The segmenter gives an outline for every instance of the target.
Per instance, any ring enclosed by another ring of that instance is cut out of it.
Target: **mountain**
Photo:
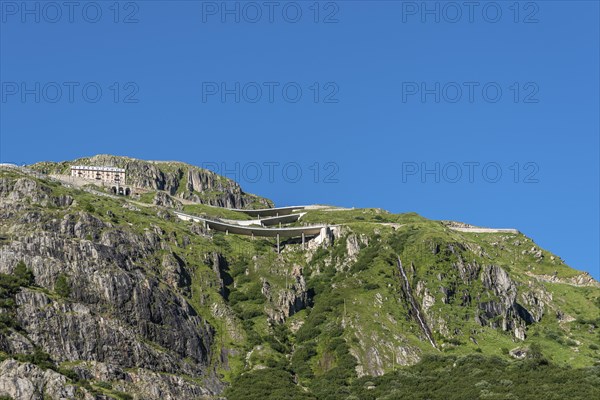
[[[48,174],[69,174],[70,167],[75,165],[88,166],[108,166],[122,168],[126,171],[128,184],[138,189],[142,193],[154,194],[156,190],[165,192],[179,199],[222,207],[237,208],[263,208],[272,207],[272,202],[266,199],[243,192],[240,186],[234,181],[208,170],[180,162],[158,161],[148,161],[125,157],[106,155],[97,155],[92,157],[79,158],[73,161],[58,162],[42,162],[32,165],[30,169]]]
[[[327,206],[271,210],[274,215],[255,222],[253,208],[273,208],[272,201],[244,193],[234,181],[180,162],[150,162],[123,157],[98,156],[61,163],[38,163],[27,168],[0,166],[0,398],[29,399],[329,399],[596,398],[600,392],[600,284],[588,274],[577,271],[518,231],[482,229],[451,221],[432,221],[413,213],[395,214],[379,209],[346,209]],[[109,187],[74,181],[66,176],[71,165],[107,165],[126,168],[134,196],[112,196]],[[299,232],[308,234],[303,245]]]

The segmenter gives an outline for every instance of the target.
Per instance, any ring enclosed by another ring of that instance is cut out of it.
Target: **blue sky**
[[[599,277],[599,7],[597,1],[478,2],[470,9],[461,2],[417,2],[387,1],[285,2],[119,1],[82,2],[68,7],[61,2],[1,1],[0,6],[1,51],[0,152],[1,160],[27,164],[41,160],[62,160],[101,153],[125,155],[146,159],[179,160],[207,167],[240,181],[244,189],[273,199],[279,205],[322,203],[353,207],[380,207],[395,212],[415,211],[431,219],[452,219],[483,226],[518,228],[541,246],[563,257],[568,264]]]

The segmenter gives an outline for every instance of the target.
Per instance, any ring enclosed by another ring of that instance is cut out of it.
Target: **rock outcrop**
[[[190,283],[189,265],[169,250],[178,243],[157,226],[142,233],[103,220],[91,212],[70,210],[71,201],[64,201],[65,197],[55,197],[48,188],[29,178],[11,180],[4,178],[0,181],[0,213],[3,217],[0,230],[11,233],[11,241],[0,246],[0,273],[12,274],[21,260],[32,271],[35,282],[30,288],[22,288],[13,298],[15,322],[19,329],[0,333],[0,350],[10,354],[26,354],[38,349],[49,355],[53,363],[72,362],[94,362],[109,369],[137,369],[137,379],[156,383],[156,390],[151,390],[144,398],[153,399],[178,398],[182,385],[173,384],[173,374],[203,379],[203,385],[186,382],[189,393],[205,394],[217,392],[221,386],[210,367],[214,330],[191,306],[185,296]],[[50,398],[74,398],[74,390],[60,373],[8,360],[1,365],[0,395],[6,394],[16,398],[42,398],[45,392]],[[60,207],[57,213],[40,213],[36,206],[45,204]],[[156,275],[157,264],[157,260],[162,275]]]
[[[274,206],[269,200],[253,195],[244,193],[239,184],[232,180],[219,175],[211,171],[180,162],[147,161],[126,157],[121,157],[109,155],[98,155],[91,157],[81,158],[71,162],[53,163],[46,162],[33,165],[32,168],[45,173],[57,173],[68,174],[70,165],[89,165],[112,166],[126,169],[127,184],[136,187],[164,191],[174,197],[199,203],[231,208],[268,208]]]
[[[529,311],[517,302],[517,287],[505,270],[500,267],[494,265],[490,265],[483,269],[481,276],[482,285],[496,296],[494,299],[480,299],[479,306],[479,312],[476,316],[476,321],[482,325],[488,325],[494,328],[500,328],[505,331],[512,331],[515,337],[521,340],[525,340],[526,325],[534,322],[534,318]]]
[[[14,399],[42,400],[49,399],[57,400],[64,399],[73,399],[78,398],[86,400],[92,400],[97,398],[84,389],[69,383],[66,377],[52,370],[44,370],[33,364],[29,363],[21,363],[13,359],[8,359],[0,364],[0,396],[9,396]]]
[[[292,271],[290,286],[279,291],[275,297],[271,292],[271,287],[268,281],[264,280],[262,290],[263,295],[270,300],[272,305],[267,307],[267,312],[271,321],[279,323],[283,322],[289,317],[295,313],[305,308],[308,304],[308,289],[302,272],[302,268],[295,266]]]

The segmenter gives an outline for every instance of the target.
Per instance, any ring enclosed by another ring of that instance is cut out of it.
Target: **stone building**
[[[125,184],[125,169],[112,167],[96,166],[71,166],[71,176],[78,177],[84,179],[100,181],[104,183],[115,184]]]
[[[82,179],[94,181],[106,186],[110,186],[114,194],[119,194],[130,195],[130,187],[125,187],[126,183],[126,178],[125,169],[113,167],[99,166],[71,166],[71,176]]]

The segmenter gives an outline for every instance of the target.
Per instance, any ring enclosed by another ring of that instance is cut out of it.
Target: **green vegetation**
[[[305,392],[293,383],[293,376],[287,371],[269,368],[245,373],[234,379],[230,388],[226,389],[225,396],[230,399],[259,400],[283,400],[287,399],[294,400],[316,400],[316,397]]]
[[[215,218],[221,218],[239,220],[249,220],[253,218],[241,212],[234,211],[223,208],[217,207],[213,207],[208,205],[200,204],[189,204],[183,206],[183,212],[194,215],[203,216],[207,216]]]
[[[17,281],[20,286],[29,286],[33,284],[34,280],[33,271],[29,270],[23,260],[20,260],[15,267],[14,271],[14,275]]]
[[[67,276],[64,274],[59,274],[57,278],[56,279],[54,287],[55,292],[60,296],[64,298],[68,298],[70,295],[71,290],[70,287]]]
[[[353,398],[364,400],[387,399],[411,399],[452,400],[493,398],[500,399],[516,398],[525,400],[552,399],[591,399],[600,397],[600,367],[591,367],[583,369],[562,368],[547,364],[539,355],[523,361],[509,362],[499,358],[472,355],[463,357],[451,357],[429,356],[413,367],[404,368],[381,377],[366,377],[358,379],[353,383],[352,390]]]
[[[391,223],[400,224],[424,222],[424,218],[415,213],[397,214],[392,214],[387,211],[380,209],[333,209],[327,210],[307,210],[301,221],[307,223],[347,224],[356,222],[363,223]]]
[[[0,273],[0,333],[6,331],[10,328],[18,328],[15,316],[16,303],[14,297],[19,291],[21,287],[27,287],[33,285],[34,279],[33,273],[29,270],[22,260],[16,264],[13,274],[6,274]]]
[[[501,358],[472,355],[460,357],[430,355],[414,366],[404,367],[379,377],[366,377],[354,379],[350,386],[341,385],[334,380],[328,383],[324,380],[306,392],[293,383],[293,377],[285,370],[269,369],[245,373],[233,381],[232,386],[226,392],[228,398],[239,400],[268,399],[325,399],[329,400],[346,399],[374,400],[379,399],[392,400],[420,400],[425,399],[438,400],[454,400],[491,398],[506,399],[516,398],[527,400],[547,399],[551,400],[576,399],[586,400],[600,397],[600,367],[591,367],[580,369],[558,367],[548,363],[538,350],[533,352],[525,361],[507,361]]]
[[[36,348],[33,353],[29,354],[17,354],[12,357],[21,362],[26,362],[34,364],[43,369],[50,369],[57,370],[57,369],[51,358],[49,354],[45,352],[38,348]]]

